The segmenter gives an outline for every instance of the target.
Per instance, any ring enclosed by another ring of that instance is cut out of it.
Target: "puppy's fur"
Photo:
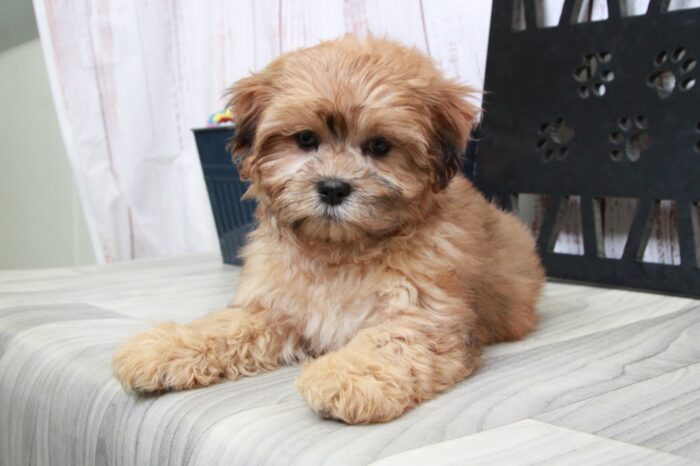
[[[305,361],[296,387],[318,414],[351,423],[386,422],[465,378],[479,366],[480,345],[524,337],[536,324],[534,306],[544,279],[530,233],[514,217],[490,205],[459,172],[460,158],[478,110],[466,100],[472,90],[443,78],[429,59],[416,51],[385,40],[347,37],[281,56],[262,71],[233,85],[230,104],[237,121],[237,133],[231,147],[241,175],[251,181],[247,197],[257,199],[257,226],[242,253],[244,260],[240,285],[230,308],[185,325],[166,323],[133,337],[115,353],[113,370],[126,389],[139,392],[188,389]],[[317,183],[329,179],[344,181],[353,189],[340,205],[322,204]],[[301,133],[313,136],[315,144],[303,146],[298,140]]]

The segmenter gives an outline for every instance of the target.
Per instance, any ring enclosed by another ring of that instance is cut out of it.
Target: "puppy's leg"
[[[466,334],[430,334],[414,328],[401,328],[395,325],[384,325],[361,331],[347,346],[336,352],[325,355],[305,365],[297,381],[297,387],[312,409],[321,416],[335,418],[352,424],[388,421],[400,415],[423,400],[429,399],[469,375],[479,364],[480,351],[476,345],[471,344]]]
[[[275,368],[279,365],[283,349],[289,350],[289,344],[294,341],[292,333],[271,322],[261,314],[239,309],[226,309],[187,324],[164,323],[134,336],[118,349],[113,359],[113,370],[116,377],[128,391],[149,392],[167,390],[179,390],[216,383],[225,378],[232,379]]]

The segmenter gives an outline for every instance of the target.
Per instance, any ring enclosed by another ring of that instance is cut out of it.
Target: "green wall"
[[[37,29],[34,17],[32,2],[31,0],[0,0],[0,52],[22,44],[38,37]]]
[[[68,266],[96,262],[76,191],[75,184],[59,129],[39,40],[35,39],[0,52],[0,107],[2,114],[0,121],[0,269]],[[1,0],[4,9],[6,0]]]

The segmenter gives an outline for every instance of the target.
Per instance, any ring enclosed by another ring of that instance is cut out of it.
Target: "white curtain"
[[[275,55],[349,32],[384,34],[430,53],[446,73],[478,88],[483,82],[491,5],[491,0],[209,0],[33,0],[62,131],[80,193],[99,262],[108,262],[134,258],[171,255],[217,249],[216,235],[191,129],[204,125],[209,114],[222,108],[221,94],[232,82],[266,65]]]
[[[222,108],[221,94],[234,81],[262,67],[280,53],[348,33],[385,35],[428,52],[447,75],[478,88],[483,84],[491,6],[489,0],[33,0],[59,120],[99,262],[106,262],[143,257],[171,255],[218,249],[216,235],[191,129],[203,126],[209,114]],[[677,241],[672,222],[662,222],[653,237],[652,255],[672,258],[661,262],[677,262]],[[569,216],[557,241],[557,252],[581,253],[580,214]],[[608,225],[626,224],[634,211],[629,206],[612,203],[604,214]],[[541,10],[544,25],[556,25],[564,0],[545,0]],[[607,3],[602,0],[583,0],[581,11],[594,20],[607,17]],[[624,245],[626,233],[606,230],[606,248]],[[649,0],[624,0],[628,14],[643,14]],[[671,9],[697,6],[700,0],[671,0]],[[533,204],[535,221],[540,204]],[[662,206],[667,218],[674,211]],[[571,200],[572,209],[579,211],[579,205]]]

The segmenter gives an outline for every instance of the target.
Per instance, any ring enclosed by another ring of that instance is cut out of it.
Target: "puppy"
[[[113,362],[114,373],[128,391],[143,392],[190,389],[304,361],[296,386],[316,414],[352,423],[386,422],[464,379],[479,366],[480,345],[521,338],[533,329],[537,321],[534,306],[544,281],[531,233],[515,218],[488,203],[460,173],[460,158],[479,109],[466,100],[472,90],[443,78],[430,60],[414,49],[371,37],[363,41],[350,36],[280,56],[262,71],[236,83],[230,90],[230,105],[238,126],[230,147],[242,177],[251,182],[245,197],[257,200],[257,225],[241,254],[244,260],[239,287],[230,307],[185,325],[166,323],[131,338],[116,353]]]

